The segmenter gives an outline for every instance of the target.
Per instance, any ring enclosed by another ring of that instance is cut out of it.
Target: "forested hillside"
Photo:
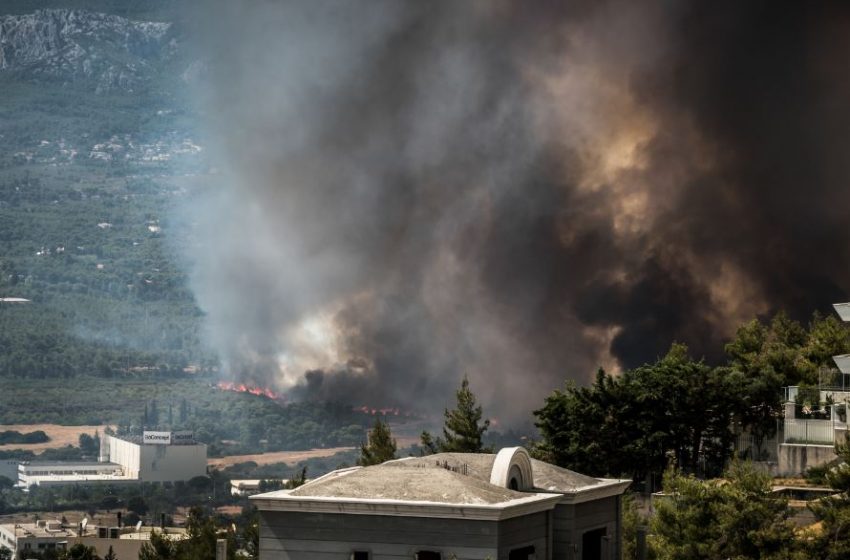
[[[33,8],[55,6],[48,2],[8,2],[2,8],[4,41],[0,88],[4,93],[0,111],[0,298],[26,298],[30,303],[0,303],[0,376],[53,377],[195,372],[215,366],[215,356],[203,348],[199,331],[201,314],[188,288],[184,258],[192,251],[191,223],[176,210],[191,204],[192,193],[203,188],[207,165],[185,94],[187,77],[181,75],[193,63],[182,50],[179,26],[156,16],[177,13],[164,2],[145,3],[145,9],[127,10],[124,2],[100,2],[114,14],[151,18],[155,23],[136,23],[120,17],[63,10],[33,12]],[[38,43],[34,29],[46,30],[54,35]]]
[[[204,345],[203,317],[188,284],[191,257],[205,242],[193,233],[193,198],[203,194],[213,170],[197,125],[199,119],[190,93],[205,64],[184,47],[185,22],[180,20],[182,3],[169,1],[127,2],[122,0],[12,1],[0,5],[0,237],[0,423],[113,424],[119,432],[138,432],[144,428],[191,429],[213,455],[358,444],[370,419],[347,404],[285,404],[253,395],[217,389],[220,373],[216,351]],[[59,450],[62,457],[72,458],[83,452],[78,448]]]

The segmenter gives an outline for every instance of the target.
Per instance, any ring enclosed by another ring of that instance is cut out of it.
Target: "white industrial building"
[[[17,481],[20,487],[72,484],[116,484],[132,482],[168,482],[187,481],[194,477],[206,475],[207,445],[195,442],[192,432],[157,432],[145,431],[142,436],[120,436],[102,435],[98,462],[62,461],[26,461],[18,464]]]
[[[120,464],[105,462],[50,461],[34,462],[24,461],[18,465],[18,485],[22,487],[62,485],[70,483],[119,483],[128,481]]]
[[[105,463],[113,463],[121,466],[126,477],[145,482],[166,482],[187,481],[194,477],[206,475],[207,445],[195,442],[190,432],[145,432],[143,436],[125,436],[121,437],[107,435],[101,438],[100,460]]]
[[[7,478],[13,481],[17,480],[18,472],[18,466],[20,462],[19,460],[0,460],[0,476]]]

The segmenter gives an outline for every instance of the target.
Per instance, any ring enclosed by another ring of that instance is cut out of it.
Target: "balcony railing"
[[[832,386],[822,386],[819,391],[819,397],[821,402],[825,402],[828,398],[837,403],[846,401],[850,401],[850,387]],[[785,396],[785,402],[791,402],[796,401],[799,391],[799,386],[788,386],[784,388]]]
[[[846,429],[846,425],[840,424],[838,427],[833,420],[815,420],[793,419],[786,418],[784,424],[784,439],[785,443],[819,444],[830,445],[835,443],[835,428],[837,427]]]

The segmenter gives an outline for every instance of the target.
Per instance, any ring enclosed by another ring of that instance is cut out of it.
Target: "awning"
[[[850,354],[843,355],[833,356],[833,360],[840,371],[845,374],[850,374]]]
[[[846,322],[850,322],[850,303],[837,303],[832,305],[835,310],[842,320]]]

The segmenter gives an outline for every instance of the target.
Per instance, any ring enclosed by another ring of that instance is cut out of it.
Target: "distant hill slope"
[[[215,355],[202,347],[201,314],[188,287],[187,270],[182,262],[195,241],[188,217],[178,212],[204,183],[205,152],[195,130],[195,118],[181,74],[188,67],[172,22],[145,11],[146,20],[77,9],[47,9],[24,13],[3,13],[8,6],[19,10],[25,2],[0,2],[0,188],[0,297],[23,297],[33,301],[24,305],[0,305],[0,376],[59,377],[82,374],[111,375],[173,375],[215,366]],[[137,3],[101,1],[63,3],[120,7]],[[34,1],[28,4],[51,8],[58,3]]]
[[[99,92],[116,88],[130,90],[151,79],[157,63],[175,53],[178,42],[169,33],[172,23],[164,22],[132,21],[119,16],[81,10],[47,9],[28,14],[0,16],[0,72],[22,72],[30,76],[72,81],[84,78],[95,83]]]

